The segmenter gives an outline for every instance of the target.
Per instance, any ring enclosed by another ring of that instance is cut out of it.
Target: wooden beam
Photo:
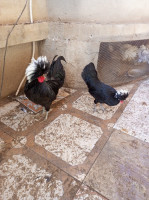
[[[42,22],[40,23],[26,24],[22,24],[16,25],[9,38],[8,45],[8,46],[12,46],[16,45],[30,42],[43,40],[47,38],[48,36],[48,31],[49,31],[48,27],[48,23],[46,22]],[[0,28],[0,48],[4,48],[6,43],[6,39],[8,34],[12,27],[12,25],[1,25]]]

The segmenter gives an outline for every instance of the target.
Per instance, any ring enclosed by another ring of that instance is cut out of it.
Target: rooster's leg
[[[100,107],[104,113],[105,109],[104,106],[100,103]]]
[[[94,103],[93,112],[96,112],[96,105],[98,102],[95,98]]]
[[[50,107],[52,103],[53,102],[49,102],[49,104],[45,107],[46,113],[45,120],[49,119],[48,118],[48,112],[49,114]]]
[[[93,111],[94,112],[96,112],[96,104],[94,102]]]
[[[43,115],[45,111],[45,107],[43,107]]]
[[[49,111],[46,111],[45,121],[46,119],[47,121]]]

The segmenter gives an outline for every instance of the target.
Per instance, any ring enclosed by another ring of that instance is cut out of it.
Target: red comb
[[[42,83],[43,81],[44,83],[45,77],[44,76],[40,76],[39,78],[38,76],[38,82]]]

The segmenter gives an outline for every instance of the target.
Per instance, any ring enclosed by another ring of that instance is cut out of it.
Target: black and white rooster
[[[37,60],[33,59],[31,63],[29,65],[26,70],[26,74],[27,80],[24,89],[25,95],[26,95],[28,99],[37,104],[41,105],[46,111],[46,115],[45,119],[49,118],[48,117],[48,113],[50,109],[51,103],[55,100],[59,90],[63,85],[65,77],[65,72],[62,64],[61,61],[62,60],[66,62],[63,56],[60,56],[56,59],[57,56],[54,57],[51,66],[45,55],[37,58]],[[46,74],[46,80],[44,75],[44,74]]]

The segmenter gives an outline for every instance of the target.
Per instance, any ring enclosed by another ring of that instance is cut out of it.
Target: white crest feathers
[[[121,95],[128,94],[128,91],[126,90],[122,90],[122,89],[119,91],[117,91],[118,95]]]
[[[31,62],[28,66],[25,73],[26,76],[28,81],[31,82],[31,79],[35,72],[39,63],[43,62],[44,64],[49,62],[48,61],[48,60],[46,56],[41,56],[37,58],[37,60],[33,58],[32,58]],[[45,68],[45,65],[44,66]]]
[[[128,95],[128,91],[126,90],[122,90],[122,89],[118,91],[115,93],[115,98],[118,98],[118,96]]]

